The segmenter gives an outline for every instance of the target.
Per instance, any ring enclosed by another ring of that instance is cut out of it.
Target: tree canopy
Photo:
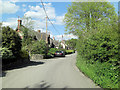
[[[69,8],[68,6],[68,11],[65,15],[65,17],[64,21],[66,25],[66,30],[68,33],[72,33],[72,34],[80,36],[79,34],[87,32],[93,29],[95,29],[99,30],[99,28],[101,28],[104,24],[104,26],[107,25],[114,25],[112,24],[116,23],[117,19],[117,14],[115,12],[113,5],[112,5],[108,2],[73,2],[71,6]]]

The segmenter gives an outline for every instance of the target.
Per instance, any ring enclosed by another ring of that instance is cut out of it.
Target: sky
[[[0,3],[0,8],[2,5],[2,12],[0,12],[0,13],[2,16],[2,18],[0,18],[0,22],[1,21],[3,22],[3,26],[9,26],[14,29],[16,29],[17,25],[18,16],[19,16],[21,20],[22,18],[22,17],[26,15],[27,17],[31,17],[34,22],[34,29],[35,31],[40,30],[43,32],[47,31],[46,30],[46,20],[45,18],[46,16],[41,4],[41,2],[29,2],[31,1],[27,2],[28,1],[24,2],[23,0],[22,1],[16,0],[12,0],[12,2],[9,0],[5,0],[1,2]],[[64,39],[77,38],[77,37],[71,34],[70,35],[66,35],[64,34],[65,32],[65,26],[63,21],[65,13],[67,12],[67,6],[68,8],[71,3],[72,2],[52,2],[54,1],[48,0],[46,1],[52,1],[51,2],[44,2],[44,4],[47,14],[51,21],[54,25],[56,29],[56,31],[50,23],[48,20],[48,32],[50,32],[52,38],[54,36],[57,40],[62,38],[62,36],[63,34],[64,38],[63,36]],[[113,0],[115,1],[110,3],[113,4],[117,13],[118,10],[118,5],[117,1]]]

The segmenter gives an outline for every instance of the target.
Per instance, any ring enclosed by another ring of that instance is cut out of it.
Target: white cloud
[[[6,21],[8,22],[3,22],[3,25],[1,26],[9,26],[14,29],[18,28],[17,27],[17,18],[10,18]]]
[[[2,8],[2,12],[0,12],[0,13],[4,14],[3,13],[11,14],[12,12],[12,14],[17,12],[19,10],[19,6],[15,5],[16,4],[8,1],[2,1],[4,2],[0,1],[0,7]]]
[[[60,25],[64,25],[63,18],[64,20],[64,15],[60,16],[58,16],[57,15],[56,20],[55,24]]]
[[[30,8],[30,11],[28,11],[24,14],[26,14],[26,16],[34,18],[44,19],[45,17],[46,16],[44,11],[42,7],[38,6],[29,6],[31,5],[27,6]],[[55,14],[55,8],[51,6],[51,3],[49,3],[45,5],[46,12],[50,19],[54,19],[56,15]]]
[[[45,25],[46,22],[44,21],[34,20],[35,24],[34,22],[34,29],[35,31],[41,29],[39,30],[45,31],[45,27],[46,23]]]
[[[51,6],[53,4],[49,3],[43,3],[45,7],[46,6]],[[39,4],[42,5],[42,3]]]
[[[47,27],[45,26],[46,24],[46,17],[45,19],[46,16],[42,6],[41,5],[41,3],[39,4],[40,6],[36,5],[37,6],[33,6],[29,5],[28,7],[30,10],[26,12],[25,13],[24,15],[28,17],[31,17],[34,21],[35,19],[35,24],[34,29],[37,30],[40,28],[42,28],[40,29]],[[44,4],[46,11],[47,14],[52,23],[58,25],[63,25],[64,23],[63,24],[64,15],[66,14],[64,14],[61,16],[56,16],[55,12],[55,8],[53,7],[51,3],[44,3]],[[48,26],[50,26],[51,25],[49,21],[48,22]]]
[[[63,40],[69,40],[67,39],[77,38],[77,36],[71,34],[67,35],[64,34],[63,36]],[[62,40],[62,35],[57,35],[55,36],[57,40]]]

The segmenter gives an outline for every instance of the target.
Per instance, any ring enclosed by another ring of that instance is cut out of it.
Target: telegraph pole
[[[46,43],[48,43],[47,38],[48,38],[47,35],[47,15],[46,18]]]

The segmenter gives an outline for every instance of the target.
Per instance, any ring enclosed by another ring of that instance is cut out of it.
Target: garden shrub
[[[2,60],[2,65],[4,65],[17,61],[15,59],[17,58],[13,55],[12,51],[7,48],[3,47],[5,48],[0,48],[0,57]]]
[[[22,47],[21,43],[21,39],[17,32],[12,29],[9,27],[3,27],[2,30],[2,48],[6,47],[7,48],[12,51],[13,55],[17,57],[19,57],[19,52],[21,49],[21,45]]]
[[[15,57],[12,52],[12,51],[7,48],[3,47],[5,48],[0,48],[0,53],[1,51],[0,56],[2,59],[8,59],[15,58]]]
[[[54,55],[56,51],[60,50],[56,48],[50,48],[48,52],[48,55]]]
[[[40,40],[42,41],[37,41],[33,42],[33,43],[31,47],[31,54],[40,54],[45,55],[46,51],[46,45],[45,41],[44,41]]]
[[[23,59],[29,59],[29,55],[28,51],[25,50],[27,49],[23,49],[18,53],[20,53],[20,57]]]

